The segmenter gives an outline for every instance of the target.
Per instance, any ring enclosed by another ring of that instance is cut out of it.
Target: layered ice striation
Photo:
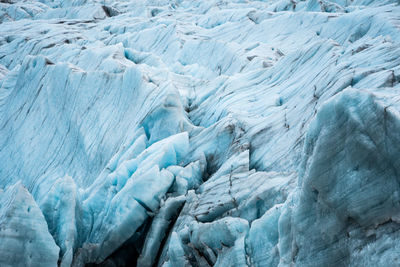
[[[80,0],[66,1],[2,0],[0,7],[0,266],[7,266],[375,266],[400,266],[400,4],[397,0],[328,0],[204,1],[170,0],[138,1]]]

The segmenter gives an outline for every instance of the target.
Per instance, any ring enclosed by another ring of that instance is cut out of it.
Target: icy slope
[[[80,1],[0,1],[0,266],[83,266],[87,264],[99,264],[103,266],[168,266],[379,266],[400,265],[400,6],[398,1],[384,0],[282,1]]]

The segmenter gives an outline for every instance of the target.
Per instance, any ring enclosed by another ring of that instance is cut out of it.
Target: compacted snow
[[[257,1],[101,0],[0,0],[0,266],[161,266],[400,266],[400,2],[396,0],[276,0]]]

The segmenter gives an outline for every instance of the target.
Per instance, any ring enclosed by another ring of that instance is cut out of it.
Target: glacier
[[[135,0],[39,0],[0,0],[0,266],[163,266],[400,266],[400,2],[396,0]]]

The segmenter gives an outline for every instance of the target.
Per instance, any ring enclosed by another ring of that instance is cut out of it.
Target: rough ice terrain
[[[400,266],[400,2],[396,0],[203,0],[118,0],[0,0],[0,266],[172,266]]]

